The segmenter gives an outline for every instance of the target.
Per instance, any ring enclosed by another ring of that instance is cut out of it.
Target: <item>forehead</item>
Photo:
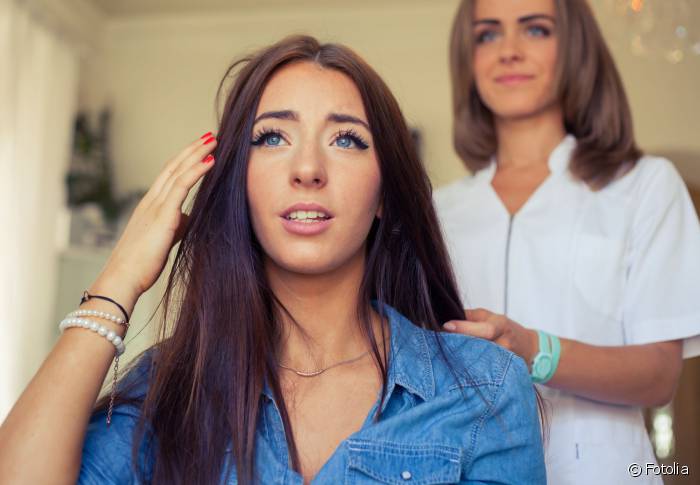
[[[303,116],[305,112],[316,112],[324,116],[330,112],[335,112],[351,114],[365,118],[365,111],[360,93],[354,82],[345,74],[337,70],[323,67],[315,63],[305,61],[290,64],[281,68],[275,72],[268,82],[264,90],[258,107],[257,114],[272,110],[291,110],[298,111]]]
[[[474,8],[474,20],[487,18],[500,19],[516,19],[522,16],[534,14],[547,14],[553,16],[555,15],[555,7],[554,0],[476,0]]]

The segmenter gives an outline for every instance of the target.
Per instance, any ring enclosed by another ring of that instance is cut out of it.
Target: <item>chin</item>
[[[487,103],[487,105],[496,118],[507,120],[521,120],[537,116],[552,106],[551,96],[545,95],[536,95],[531,92],[511,92],[507,94],[501,93],[493,98],[496,102]]]
[[[530,100],[526,101],[518,100],[514,100],[510,103],[505,103],[501,99],[497,106],[494,106],[491,110],[495,117],[504,120],[513,120],[513,121],[525,119],[537,116],[547,109],[547,103],[534,103]]]
[[[289,251],[285,251],[284,254],[279,254],[272,256],[267,256],[271,263],[285,272],[298,274],[311,275],[321,275],[332,271],[340,265],[337,262],[327,256],[316,254],[318,253],[309,254],[304,252],[298,251],[291,255]]]

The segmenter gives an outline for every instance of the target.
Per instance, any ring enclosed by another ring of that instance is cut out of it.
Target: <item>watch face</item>
[[[552,367],[552,360],[551,355],[543,354],[537,356],[534,363],[533,368],[533,375],[538,376],[546,376],[550,371]]]

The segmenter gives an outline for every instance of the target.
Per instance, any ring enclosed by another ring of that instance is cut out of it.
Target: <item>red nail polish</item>
[[[209,153],[202,161],[202,163],[206,163],[214,161],[214,157],[210,154]]]
[[[216,140],[215,139],[214,137],[213,137],[211,137],[207,139],[203,144],[204,145],[208,144]]]
[[[200,137],[200,139],[204,139],[208,137],[212,134],[212,132],[208,132],[206,133]]]

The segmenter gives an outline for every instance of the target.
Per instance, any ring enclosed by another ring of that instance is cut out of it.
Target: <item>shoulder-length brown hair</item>
[[[558,38],[557,83],[557,95],[562,107],[565,129],[576,137],[578,142],[570,164],[571,173],[597,191],[632,168],[642,153],[635,143],[632,118],[627,98],[618,72],[591,10],[586,0],[554,0],[556,9],[556,30]],[[492,113],[479,97],[473,72],[473,54],[474,46],[473,21],[475,0],[463,0],[454,19],[451,35],[450,58],[453,98],[453,140],[456,151],[467,167],[474,172],[486,167],[497,150],[497,138]]]

